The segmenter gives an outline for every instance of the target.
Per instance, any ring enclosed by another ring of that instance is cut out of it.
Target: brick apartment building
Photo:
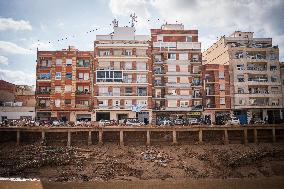
[[[201,44],[198,40],[198,30],[185,30],[183,24],[165,24],[159,29],[151,29],[152,52],[153,64],[153,104],[154,118],[158,120],[163,117],[181,118],[188,117],[200,117],[202,109],[202,98],[201,94],[202,90],[201,79]]]
[[[93,97],[92,93],[93,81],[93,51],[79,51],[73,47],[69,47],[68,49],[64,49],[60,51],[37,51],[37,66],[36,70],[37,74],[36,91],[36,101],[37,119],[43,120],[48,119],[59,119],[71,121],[75,121],[81,119],[86,119],[91,120],[92,110],[92,101]]]
[[[95,120],[98,121],[102,119],[111,120],[120,120],[124,118],[137,118],[141,121],[151,122],[152,116],[152,70],[151,51],[150,47],[149,36],[145,35],[135,35],[135,27],[121,27],[115,26],[112,35],[97,35],[94,46],[95,50],[95,61],[94,65],[95,69],[94,78],[94,112]]]
[[[0,80],[0,121],[6,120],[17,120],[26,118],[27,119],[34,119],[35,117],[35,95],[34,90],[32,86],[22,85],[17,85],[7,82],[3,80]]]
[[[206,64],[206,60],[203,60],[202,70],[202,74],[203,88],[204,89],[203,96],[203,104],[204,110],[203,114],[205,119],[212,123],[221,124],[222,120],[226,119],[226,117],[230,116],[231,101],[230,90],[230,82],[229,67],[228,65],[212,64]]]
[[[245,32],[237,31],[228,37],[223,37],[203,53],[203,59],[206,65],[218,66],[228,66],[230,78],[231,113],[237,115],[243,124],[259,119],[265,120],[269,123],[279,123],[283,117],[281,112],[282,106],[282,97],[280,73],[279,52],[278,46],[273,46],[271,38],[253,38],[253,32]],[[226,85],[225,87],[225,95],[226,97]],[[225,102],[227,101],[225,96]]]

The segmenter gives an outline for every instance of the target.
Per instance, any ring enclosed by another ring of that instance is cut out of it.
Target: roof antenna
[[[136,21],[137,17],[135,14],[136,13],[134,13],[130,15],[131,19],[131,27],[134,27],[135,24],[133,23],[138,22]]]
[[[119,20],[115,19],[112,21],[113,27],[118,27],[118,21]]]

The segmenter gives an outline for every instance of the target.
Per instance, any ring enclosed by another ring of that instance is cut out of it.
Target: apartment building
[[[278,46],[273,46],[271,38],[254,38],[253,32],[245,32],[237,31],[228,37],[224,36],[203,53],[203,57],[208,65],[229,65],[231,105],[231,113],[239,117],[242,123],[247,123],[259,119],[267,121],[269,123],[278,123],[283,117],[280,111],[282,107],[282,97],[280,75],[279,52]]]
[[[97,35],[94,44],[95,54],[94,93],[94,112],[95,120],[98,121],[102,119],[109,120],[121,120],[125,118],[138,118],[140,121],[151,122],[152,118],[152,63],[150,53],[151,53],[150,38],[148,35],[135,35],[135,27],[119,27],[115,24],[113,33],[106,35]]]
[[[280,68],[281,70],[280,71],[282,88],[282,109],[281,116],[284,117],[284,62],[280,62]]]
[[[0,121],[9,120],[30,119],[30,120],[35,118],[35,95],[34,88],[33,86],[21,85],[17,85],[7,82],[3,80],[0,80]]]
[[[36,87],[36,115],[38,120],[60,119],[64,121],[91,120],[93,99],[92,91],[93,83],[93,51],[80,51],[71,46],[67,49],[55,51],[37,51],[37,61],[36,74],[37,78]]]
[[[206,60],[203,59],[202,71],[203,91],[204,89],[203,96],[203,106],[204,108],[203,115],[205,119],[208,123],[218,124],[222,124],[222,121],[227,119],[230,115],[231,102],[230,89],[230,82],[229,67],[228,65],[212,64],[207,64]]]
[[[200,117],[203,109],[201,92],[202,88],[201,77],[201,44],[198,40],[198,30],[185,30],[183,24],[165,24],[159,29],[151,29],[152,52],[153,66],[153,109],[155,120],[165,117],[179,118],[186,117]]]

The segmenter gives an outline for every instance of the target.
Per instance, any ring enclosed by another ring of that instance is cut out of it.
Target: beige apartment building
[[[98,121],[102,119],[109,120],[121,120],[125,118],[137,118],[141,121],[151,122],[152,118],[152,112],[151,108],[152,104],[152,68],[150,39],[148,35],[135,35],[135,27],[119,27],[115,24],[113,33],[105,35],[97,35],[94,44],[95,58],[94,65],[95,69],[94,78],[94,120]]]
[[[153,109],[155,120],[161,119],[164,117],[178,118],[193,117],[201,117],[202,105],[201,86],[201,44],[198,40],[198,30],[186,30],[182,24],[163,24],[160,29],[151,29],[152,52],[153,64],[153,102],[154,106]]]
[[[245,32],[237,31],[228,37],[224,36],[203,53],[203,58],[207,65],[208,64],[229,65],[230,83],[231,105],[231,113],[239,117],[242,123],[249,123],[256,120],[264,120],[270,123],[279,123],[283,116],[281,112],[283,97],[281,86],[280,74],[279,51],[278,46],[273,46],[271,38],[254,38],[253,32]]]

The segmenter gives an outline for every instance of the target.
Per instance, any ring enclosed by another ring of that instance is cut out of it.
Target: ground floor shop
[[[109,110],[111,111],[103,110],[95,110],[94,113],[94,119],[95,121],[106,120],[113,120],[118,121],[123,120],[129,118],[136,118],[140,121],[146,123],[151,123],[152,119],[152,111],[150,110],[142,110],[141,112],[137,112],[129,110]]]

